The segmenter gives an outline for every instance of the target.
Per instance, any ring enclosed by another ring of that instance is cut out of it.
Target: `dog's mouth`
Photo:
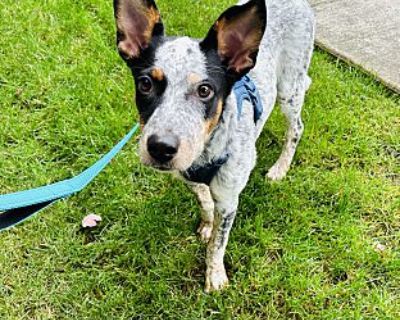
[[[189,169],[191,165],[184,166],[175,165],[174,161],[173,161],[166,163],[159,163],[151,160],[149,161],[145,161],[150,159],[142,159],[142,163],[146,166],[160,172],[165,173],[184,172]]]
[[[166,172],[174,171],[176,169],[172,168],[169,164],[164,164],[153,163],[153,164],[149,165],[153,168],[159,171]]]
[[[150,157],[146,154],[145,155],[141,155],[141,160],[142,164],[148,167],[161,172],[165,173],[169,173],[181,171],[185,171],[191,165],[185,166],[187,165],[183,166],[178,162],[180,161],[175,161],[175,159],[167,162],[160,162],[156,161]]]

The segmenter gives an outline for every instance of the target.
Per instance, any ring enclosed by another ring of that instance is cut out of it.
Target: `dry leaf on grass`
[[[93,214],[89,214],[89,215],[85,217],[82,221],[82,227],[85,228],[91,228],[96,227],[98,222],[102,221],[102,220],[101,216]]]

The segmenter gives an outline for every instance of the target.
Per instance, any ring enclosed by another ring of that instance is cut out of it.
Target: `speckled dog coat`
[[[202,209],[202,221],[198,231],[202,240],[208,243],[206,262],[207,266],[205,286],[206,291],[218,290],[228,283],[223,261],[229,234],[237,209],[240,195],[256,162],[256,152],[255,143],[277,100],[288,121],[286,140],[281,156],[268,172],[267,177],[275,181],[284,177],[288,171],[303,131],[301,112],[305,94],[311,82],[307,74],[313,48],[314,32],[314,16],[306,0],[258,0],[242,1],[225,11],[213,25],[203,41],[184,37],[168,37],[164,35],[164,27],[158,10],[153,0],[115,0],[114,5],[117,28],[117,43],[120,54],[131,70],[136,84],[136,102],[141,120],[143,133],[140,142],[140,154],[142,162],[161,171],[170,172],[185,180],[197,195]],[[249,101],[244,101],[240,118],[233,89],[236,82],[247,73],[258,87],[264,109],[258,120],[254,122],[254,109]]]

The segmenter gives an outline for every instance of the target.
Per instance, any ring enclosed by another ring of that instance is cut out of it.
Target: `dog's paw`
[[[267,178],[273,181],[277,181],[281,180],[286,176],[287,170],[276,164],[275,163],[269,170],[266,176],[266,178]]]
[[[217,291],[222,289],[228,285],[228,278],[225,271],[225,269],[222,265],[222,267],[217,269],[207,270],[206,276],[205,289],[205,293],[209,293],[213,291]]]
[[[207,222],[201,221],[201,222],[197,230],[198,233],[200,237],[200,240],[205,243],[208,243],[211,237],[212,232],[213,228],[213,223],[211,222]]]

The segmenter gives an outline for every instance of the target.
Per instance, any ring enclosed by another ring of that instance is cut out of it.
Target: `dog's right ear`
[[[156,36],[162,36],[164,33],[164,29],[159,12],[155,3],[153,0],[114,0],[114,12],[117,28],[117,44],[120,55],[126,60],[128,60],[139,57],[141,51],[147,48],[151,42],[152,38]]]

